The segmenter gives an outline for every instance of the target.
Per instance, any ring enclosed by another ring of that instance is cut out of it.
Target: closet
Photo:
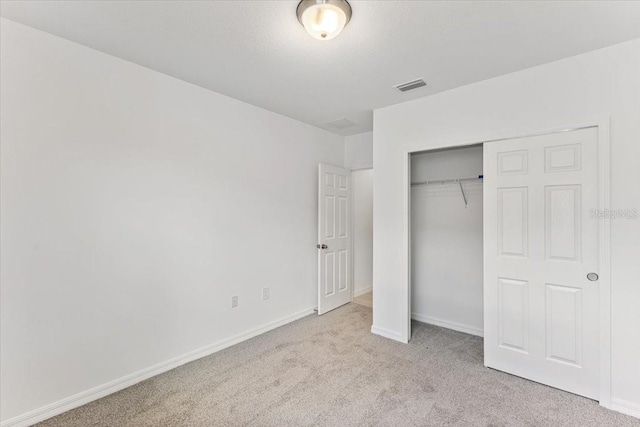
[[[418,321],[481,336],[483,332],[483,188],[482,184],[483,158],[482,145],[414,153],[411,157],[411,280],[412,318]]]

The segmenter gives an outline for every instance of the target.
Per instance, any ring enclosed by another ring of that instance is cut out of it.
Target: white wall
[[[344,154],[345,167],[354,170],[372,168],[373,166],[373,132],[367,132],[345,137],[344,141],[345,143],[345,156]]]
[[[533,133],[540,130],[563,127],[604,116],[610,116],[611,131],[611,206],[615,209],[640,209],[640,119],[640,39],[625,43],[375,111],[374,116],[374,164],[376,175],[374,187],[374,317],[372,330],[400,340],[407,340],[409,328],[408,283],[408,243],[405,231],[408,227],[408,213],[404,209],[409,194],[405,183],[408,160],[404,152],[443,145],[453,145]],[[616,219],[611,223],[612,345],[612,395],[615,408],[640,415],[640,280],[640,220]]]
[[[373,265],[373,170],[369,169],[352,171],[353,199],[353,211],[354,216],[353,220],[354,234],[354,295],[360,295],[369,291],[372,287]]]
[[[1,414],[4,421],[214,343],[218,343],[276,321],[309,313],[316,305],[317,163],[343,164],[344,146],[341,137],[4,19],[1,23],[1,235]],[[270,286],[270,300],[261,302],[261,287]],[[230,309],[231,295],[239,295],[239,308]]]
[[[412,318],[421,321],[477,335],[483,336],[483,262],[482,181],[471,181],[463,183],[468,203],[466,208],[458,183],[416,186],[411,188],[411,220]],[[483,161],[482,146],[459,149],[452,149],[411,155],[411,182],[421,182],[434,180],[478,177],[483,172]]]

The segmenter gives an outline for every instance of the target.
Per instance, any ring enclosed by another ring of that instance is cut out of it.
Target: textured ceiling
[[[324,42],[311,38],[297,21],[295,13],[297,1],[282,0],[275,1],[2,1],[0,8],[2,16],[235,98],[343,135],[372,130],[372,110],[640,37],[640,2],[459,1],[455,2],[388,1],[351,1],[354,16],[339,38]],[[391,86],[422,77],[429,85],[408,93],[400,93]]]

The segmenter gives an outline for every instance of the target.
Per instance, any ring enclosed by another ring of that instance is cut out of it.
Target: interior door
[[[318,311],[320,315],[352,301],[352,256],[351,195],[351,174],[349,170],[329,165],[319,164],[319,176],[318,231]]]
[[[598,221],[592,217],[592,210],[598,209],[598,186],[597,127],[489,143],[484,144],[484,265],[485,365],[503,371],[597,400],[599,391]]]

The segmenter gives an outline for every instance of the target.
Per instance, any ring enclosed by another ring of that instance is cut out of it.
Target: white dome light
[[[298,19],[311,36],[319,40],[329,40],[334,38],[339,35],[350,19],[352,14],[351,7],[346,0],[302,0],[298,5],[297,12]]]

